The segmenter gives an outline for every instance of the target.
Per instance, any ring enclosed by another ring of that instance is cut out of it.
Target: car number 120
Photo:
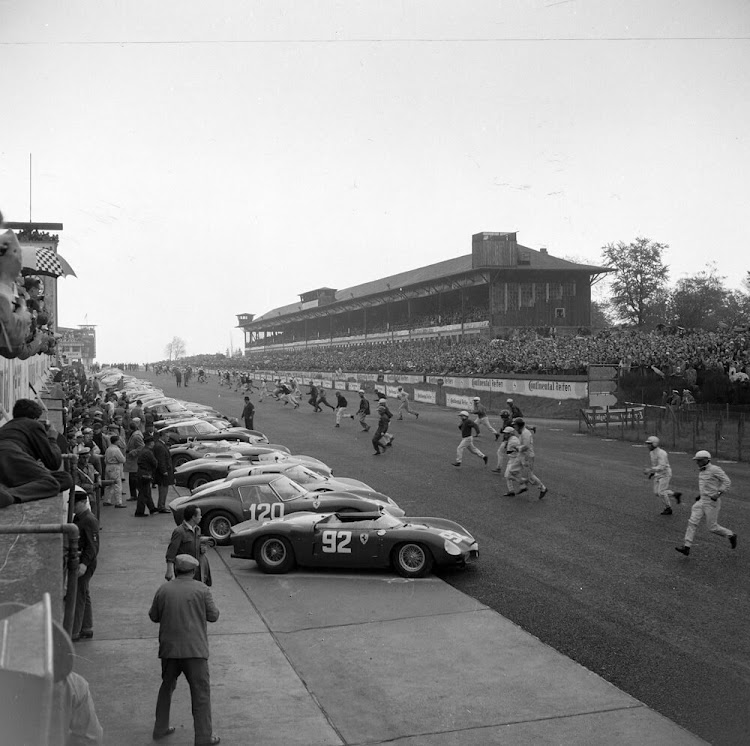
[[[249,520],[263,521],[276,519],[284,517],[284,503],[253,503],[248,506]]]
[[[347,554],[353,552],[350,546],[352,534],[351,531],[343,531],[325,530],[322,535],[322,551],[325,553],[345,553]]]

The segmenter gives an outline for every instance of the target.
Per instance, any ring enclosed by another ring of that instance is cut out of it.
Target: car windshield
[[[220,430],[224,430],[229,429],[230,425],[224,421],[220,420],[216,420],[211,423],[212,424],[218,429]]]
[[[293,480],[298,484],[305,485],[313,483],[317,483],[324,480],[320,475],[303,466],[298,464],[291,467],[283,472],[287,477]]]
[[[201,421],[202,422],[196,422],[194,426],[197,433],[200,434],[208,434],[215,433],[219,432],[218,428],[210,423]]]
[[[280,475],[278,478],[273,480],[270,484],[272,488],[282,501],[288,501],[302,496],[307,493],[301,486],[284,475]]]

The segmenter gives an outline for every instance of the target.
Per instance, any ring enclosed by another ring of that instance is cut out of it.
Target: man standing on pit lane
[[[370,405],[366,398],[365,391],[361,388],[358,393],[359,397],[359,406],[357,412],[357,416],[363,431],[367,432],[370,430],[370,426],[365,422],[366,418],[370,413]],[[351,415],[352,419],[355,415]]]
[[[653,479],[653,492],[665,505],[661,515],[672,515],[670,498],[674,498],[678,505],[681,500],[681,492],[674,492],[669,488],[672,472],[666,451],[661,448],[659,438],[655,436],[649,436],[645,442],[649,449],[651,465],[644,470],[649,479]]]
[[[486,408],[481,403],[480,397],[476,396],[472,399],[473,405],[473,413],[476,417],[477,426],[483,425],[494,435],[496,440],[499,438],[499,433],[491,424],[487,414]]]
[[[243,418],[245,428],[250,429],[254,429],[253,422],[254,424],[254,414],[255,408],[249,397],[245,395],[244,400],[244,406],[241,414],[242,420]]]
[[[684,539],[684,546],[674,548],[683,555],[689,555],[696,530],[701,520],[705,516],[707,526],[710,532],[728,538],[731,548],[735,549],[737,545],[737,534],[730,530],[718,524],[718,518],[721,506],[721,495],[731,487],[731,481],[724,471],[719,467],[710,463],[711,455],[708,451],[700,450],[693,457],[699,468],[699,495],[693,506]]]
[[[170,723],[171,700],[180,674],[184,674],[190,687],[196,746],[219,744],[220,739],[212,730],[210,679],[208,663],[209,651],[206,622],[216,622],[220,615],[207,586],[193,578],[199,562],[191,555],[180,554],[175,557],[174,569],[176,576],[174,581],[162,584],[155,594],[148,617],[159,626],[159,655],[162,671],[162,681],[157,700],[153,739],[159,740],[174,733],[175,729]]]
[[[464,450],[468,449],[472,453],[482,459],[485,465],[488,463],[488,457],[481,452],[473,443],[473,434],[475,430],[479,434],[479,429],[477,425],[469,416],[468,411],[462,410],[459,414],[460,422],[458,426],[461,431],[462,438],[457,448],[456,459],[452,464],[457,467],[461,467]]]
[[[398,386],[397,398],[400,402],[398,410],[398,419],[403,421],[403,412],[413,415],[418,419],[419,413],[410,409],[408,392],[404,391],[403,386]]]
[[[74,497],[74,522],[79,528],[79,562],[75,609],[71,637],[74,642],[84,639],[89,639],[93,637],[93,616],[89,585],[96,568],[99,549],[99,523],[91,511],[89,505],[88,496],[83,492],[76,489]]]

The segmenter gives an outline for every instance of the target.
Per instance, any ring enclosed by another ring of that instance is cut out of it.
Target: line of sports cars
[[[391,568],[404,577],[417,578],[428,574],[433,566],[462,566],[479,555],[477,542],[463,526],[446,519],[431,517],[408,518],[392,498],[355,479],[335,477],[329,466],[312,456],[291,453],[285,445],[270,444],[264,433],[228,426],[216,428],[207,419],[226,420],[221,413],[204,406],[171,399],[139,380],[124,376],[124,387],[131,399],[140,398],[145,406],[166,416],[154,425],[169,439],[176,485],[190,489],[192,494],[173,499],[169,506],[176,524],[181,524],[186,506],[195,505],[201,509],[201,531],[218,544],[233,546],[232,556],[254,560],[261,571],[274,574],[289,572],[294,566],[352,568]],[[221,439],[211,428],[228,436]]]

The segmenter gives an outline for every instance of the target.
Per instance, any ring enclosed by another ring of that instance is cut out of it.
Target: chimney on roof
[[[548,251],[546,247],[542,247],[538,250],[541,254],[548,255]]]

